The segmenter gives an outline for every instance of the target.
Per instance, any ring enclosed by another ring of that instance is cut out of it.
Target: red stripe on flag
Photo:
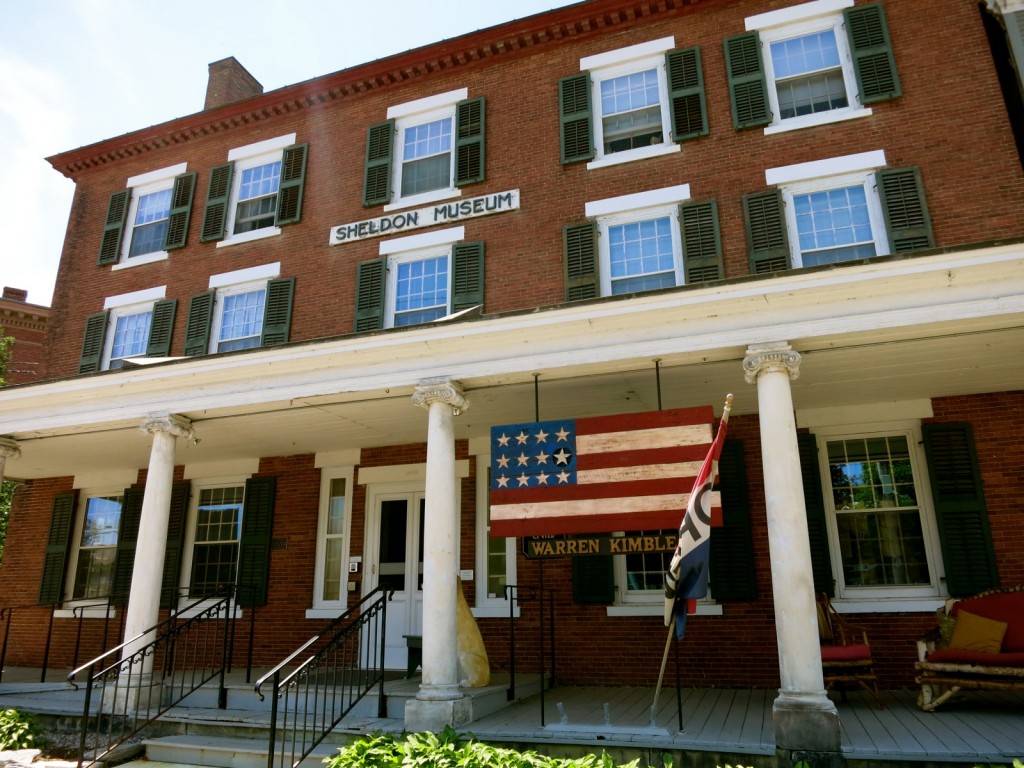
[[[644,449],[628,451],[596,453],[580,453],[577,457],[577,469],[582,470],[624,466],[636,466],[654,464],[682,462],[699,462],[703,460],[711,443],[706,443],[668,448]],[[690,476],[691,483],[695,477],[699,467],[699,463]]]

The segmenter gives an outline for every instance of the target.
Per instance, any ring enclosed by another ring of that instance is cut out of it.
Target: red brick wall
[[[793,4],[776,0],[751,3],[704,3],[655,15],[641,23],[576,35],[360,93],[231,125],[226,120],[202,139],[177,140],[79,173],[54,302],[51,376],[75,374],[86,316],[101,309],[104,297],[161,285],[179,302],[172,353],[181,355],[189,297],[207,290],[208,275],[279,261],[282,275],[297,277],[291,339],[300,340],[350,333],[354,324],[352,304],[357,263],[378,256],[378,239],[327,246],[330,227],[381,215],[382,207],[361,207],[366,127],[385,118],[388,106],[462,87],[487,99],[487,180],[463,189],[465,197],[518,188],[521,192],[521,210],[466,220],[466,240],[485,240],[487,252],[485,311],[491,313],[552,304],[563,301],[562,225],[583,219],[585,202],[688,182],[693,198],[718,200],[727,277],[744,276],[749,270],[741,208],[742,195],[765,188],[764,168],[884,148],[888,165],[920,167],[939,246],[949,247],[1020,236],[1024,219],[1024,182],[976,5],[955,0],[884,3],[904,94],[900,98],[872,105],[871,117],[767,136],[759,129],[733,130],[722,47],[723,37],[744,31],[744,16]],[[677,154],[593,170],[559,163],[558,78],[579,72],[579,58],[671,35],[679,46],[701,46],[711,135],[685,143]],[[221,249],[198,240],[210,168],[225,161],[230,149],[292,132],[310,147],[302,222],[283,228],[281,236]],[[109,197],[133,175],[182,162],[199,173],[188,244],[164,261],[115,272],[95,264]],[[944,19],[921,35],[921,18]]]

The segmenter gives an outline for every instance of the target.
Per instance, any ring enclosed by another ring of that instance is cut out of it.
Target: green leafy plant
[[[36,746],[41,730],[29,715],[21,713],[14,709],[0,710],[0,750],[12,750],[27,749]]]

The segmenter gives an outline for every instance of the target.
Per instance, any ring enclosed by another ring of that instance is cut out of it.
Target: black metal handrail
[[[2,682],[3,673],[6,663],[6,658],[11,625],[14,619],[14,611],[20,609],[33,609],[48,608],[50,612],[47,635],[45,643],[40,678],[41,683],[45,682],[47,672],[49,652],[51,643],[55,613],[60,604],[41,605],[37,604],[27,604],[15,606],[0,606],[0,622],[4,623],[3,641],[0,647],[0,682]]]
[[[386,634],[386,605],[393,597],[394,589],[379,586],[367,595],[355,606],[334,620],[257,681],[253,689],[262,702],[264,684],[271,680],[271,715],[268,750],[268,768],[294,768],[310,754],[367,693],[378,686],[378,717],[386,717],[386,700],[384,694],[384,646]]]
[[[516,626],[515,607],[534,602],[539,602],[539,648],[541,695],[540,699],[542,725],[545,724],[545,703],[544,694],[545,688],[554,687],[556,654],[555,647],[555,618],[553,590],[540,587],[523,588],[513,584],[506,584],[505,589],[505,598],[509,603],[509,659],[510,683],[505,695],[508,701],[515,701],[516,671]],[[550,678],[546,679],[550,670]]]
[[[185,697],[215,678],[219,678],[218,707],[226,707],[225,673],[228,666],[235,590],[231,589],[215,596],[202,598],[169,616],[151,628],[107,651],[71,672],[67,679],[77,690],[76,676],[87,672],[78,760],[78,766],[94,765],[133,737]]]

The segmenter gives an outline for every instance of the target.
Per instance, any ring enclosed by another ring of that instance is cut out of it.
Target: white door
[[[379,486],[368,489],[368,512],[365,554],[367,560],[365,586],[366,594],[379,585],[394,589],[394,595],[386,610],[386,622],[384,667],[390,669],[406,669],[407,655],[406,634],[422,635],[423,525],[425,503],[422,487]]]

